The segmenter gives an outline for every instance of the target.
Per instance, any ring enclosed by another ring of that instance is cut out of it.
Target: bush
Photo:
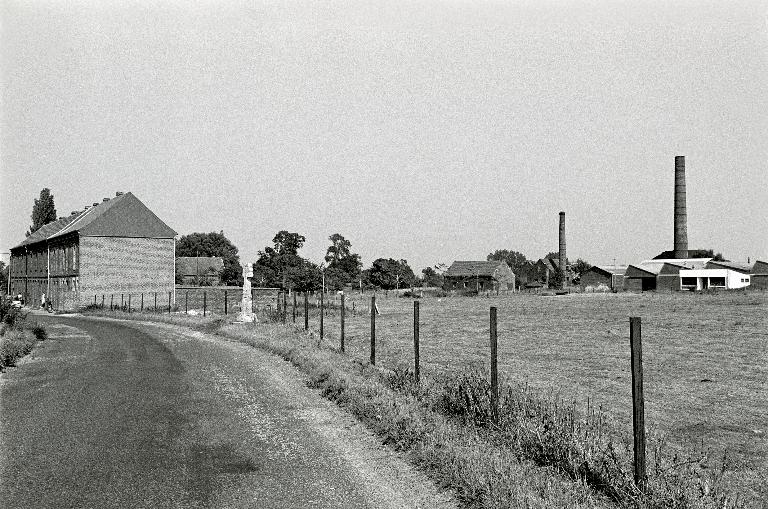
[[[48,339],[47,329],[46,331],[45,327],[41,324],[36,322],[33,326],[31,330],[32,333],[38,341],[43,341]]]
[[[9,330],[5,334],[0,340],[0,371],[4,371],[8,367],[15,366],[18,359],[28,354],[32,349],[36,341],[33,335],[29,331]]]

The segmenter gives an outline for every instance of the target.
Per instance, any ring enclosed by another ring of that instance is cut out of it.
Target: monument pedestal
[[[256,315],[252,311],[253,304],[252,301],[252,286],[251,281],[253,277],[253,267],[250,263],[243,266],[243,284],[241,308],[237,321],[247,323],[258,322]]]

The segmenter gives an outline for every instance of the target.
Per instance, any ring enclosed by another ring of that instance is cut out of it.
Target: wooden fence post
[[[154,292],[154,311],[157,312],[157,292]]]
[[[188,289],[185,293],[185,314],[188,314],[188,296],[189,292]]]
[[[304,329],[306,332],[309,328],[309,308],[308,293],[306,290],[304,293]]]
[[[343,354],[345,350],[345,296],[343,292],[341,295],[340,324],[340,350]]]
[[[203,298],[203,309],[204,313],[203,316],[205,317],[207,313],[207,293],[208,292],[204,291]]]
[[[370,364],[375,366],[375,327],[376,307],[375,298],[376,300],[375,293],[371,298],[371,313],[370,321],[371,319],[370,328]]]
[[[143,291],[141,294],[141,312],[143,312],[144,305],[143,298]]]
[[[125,304],[124,303],[124,294],[121,293],[121,299],[120,310],[123,311],[124,311]]]
[[[420,381],[420,349],[419,340],[420,342],[419,333],[420,333],[419,324],[420,304],[418,300],[414,300],[413,330],[414,352],[414,378],[417,385]]]
[[[643,370],[642,361],[641,317],[630,317],[630,336],[632,383],[633,415],[634,455],[634,479],[637,486],[642,490],[646,481],[646,466],[645,462],[646,442],[644,420]]]
[[[111,294],[110,305],[110,311],[114,310],[113,309],[114,295],[115,294]]]
[[[171,296],[172,292],[168,292],[168,313],[171,314]]]
[[[490,307],[490,341],[491,363],[491,371],[490,375],[491,379],[492,417],[494,423],[498,423],[499,409],[498,371],[497,362],[497,307]]]
[[[324,337],[324,290],[323,292],[321,288],[320,297],[320,340],[322,341]]]
[[[131,295],[129,292],[128,301],[128,313],[131,313]]]
[[[102,311],[104,308],[105,300],[105,296],[106,295],[102,294],[102,298],[101,307]]]
[[[226,316],[228,313],[228,294],[226,289],[224,292],[224,312]]]

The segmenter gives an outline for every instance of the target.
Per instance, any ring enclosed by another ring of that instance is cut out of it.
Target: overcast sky
[[[308,239],[302,253],[320,263],[333,233],[345,235],[367,266],[377,257],[406,258],[415,269],[458,259],[481,259],[497,248],[515,249],[534,259],[557,249],[558,211],[566,210],[568,255],[595,263],[633,263],[672,248],[674,155],[686,155],[689,247],[716,249],[732,260],[768,259],[768,9],[765,2],[392,2],[120,2],[2,1],[0,252],[20,243],[29,224],[33,201],[43,187],[50,187],[60,216],[120,191],[131,191],[180,235],[221,230],[239,247],[242,261],[253,261],[278,230],[298,231]]]

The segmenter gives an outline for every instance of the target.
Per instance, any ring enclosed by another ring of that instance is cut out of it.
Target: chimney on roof
[[[686,198],[685,165],[685,156],[675,156],[675,173],[674,196],[674,259],[683,259],[688,258],[687,221]]]
[[[79,211],[71,211],[70,216],[79,214]]]
[[[123,195],[124,193],[120,191],[117,191],[115,196],[118,197]]]
[[[101,201],[106,202],[107,202],[111,199],[106,197]]]
[[[86,205],[84,209],[86,211],[91,207],[90,205]]]
[[[565,278],[566,270],[566,251],[565,228],[565,212],[561,211],[559,214],[559,267],[562,273],[563,278],[562,283],[562,288],[565,288],[566,284]]]
[[[100,203],[96,202],[95,202],[91,205],[94,207],[95,207]]]

